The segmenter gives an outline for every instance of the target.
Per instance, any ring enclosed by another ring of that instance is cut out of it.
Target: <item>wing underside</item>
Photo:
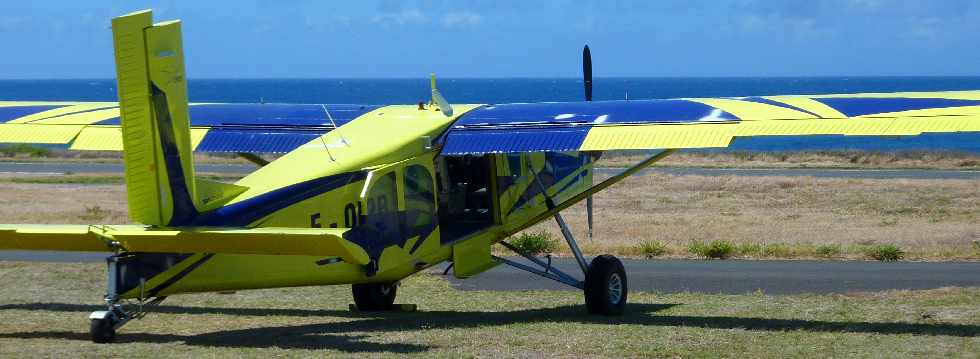
[[[622,101],[491,105],[469,112],[454,124],[444,138],[443,155],[456,155],[491,153],[593,151],[631,149],[725,148],[748,140],[761,139],[793,140],[799,138],[822,138],[828,147],[866,136],[893,136],[901,139],[935,134],[980,135],[980,92],[939,92],[935,93],[907,93],[805,96],[776,96],[737,98]]]

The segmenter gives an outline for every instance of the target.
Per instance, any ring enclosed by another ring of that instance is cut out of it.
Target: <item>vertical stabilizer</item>
[[[173,226],[188,224],[197,214],[194,175],[191,152],[188,109],[180,21],[172,21],[152,25],[152,13],[147,10],[115,18],[112,23],[124,150],[125,174],[130,217],[133,221],[150,225]]]

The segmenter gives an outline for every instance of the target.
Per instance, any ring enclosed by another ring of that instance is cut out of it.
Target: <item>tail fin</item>
[[[174,21],[152,24],[152,12],[145,10],[116,18],[112,20],[124,154],[125,174],[130,219],[147,225],[176,226],[190,224],[200,211],[215,207],[215,193],[227,200],[234,191],[214,190],[215,184],[201,184],[209,189],[207,199],[199,198],[193,168],[187,95],[180,21]]]

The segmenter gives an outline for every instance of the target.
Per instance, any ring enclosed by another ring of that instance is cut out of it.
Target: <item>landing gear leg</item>
[[[90,335],[93,342],[98,343],[110,343],[115,339],[116,331],[131,320],[141,318],[146,315],[143,309],[145,305],[156,305],[163,301],[166,297],[157,297],[149,301],[143,300],[141,295],[135,311],[127,311],[119,300],[117,289],[119,264],[117,255],[107,258],[108,268],[108,280],[107,293],[105,298],[108,308],[104,311],[95,311],[89,315],[90,325]],[[140,287],[142,292],[142,284]]]
[[[551,266],[550,256],[546,262],[505,242],[500,243],[538,266],[538,268],[499,257],[493,257],[503,263],[556,281],[583,290],[587,309],[589,313],[603,315],[620,315],[624,312],[627,299],[627,279],[625,270],[620,260],[611,255],[600,255],[589,263],[580,250],[571,231],[560,214],[556,212],[554,217],[561,230],[562,234],[585,277],[585,281],[580,281],[569,275]],[[555,209],[554,204],[534,170],[530,168],[538,185],[545,196],[545,201],[549,210]]]

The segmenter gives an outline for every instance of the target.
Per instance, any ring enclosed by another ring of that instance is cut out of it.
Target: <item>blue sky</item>
[[[5,1],[0,4],[0,78],[113,78],[110,17],[145,8],[153,8],[156,20],[183,19],[188,75],[193,78],[235,78],[420,77],[434,71],[444,77],[579,77],[581,45],[588,43],[592,47],[597,76],[817,76],[850,75],[980,75],[980,0],[799,0],[521,1],[499,0],[471,1],[214,1]]]

